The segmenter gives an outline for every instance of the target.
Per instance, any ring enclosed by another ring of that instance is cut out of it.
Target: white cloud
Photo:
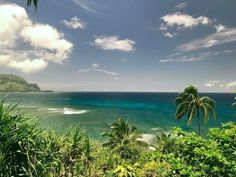
[[[180,9],[187,7],[188,3],[187,5],[187,2],[182,2],[184,3],[181,3],[175,6],[175,8]]]
[[[236,87],[236,81],[219,80],[211,80],[213,81],[207,81],[204,85],[205,87],[218,88],[221,92],[223,88],[224,91],[230,91]]]
[[[73,46],[73,44],[63,39],[63,34],[58,32],[56,29],[48,25],[40,24],[36,24],[23,28],[21,34],[23,38],[25,41],[30,43],[34,48],[39,49],[47,49],[56,55],[54,57],[54,62],[58,62],[59,63],[68,58]]]
[[[23,26],[28,25],[31,23],[24,8],[22,8],[15,4],[4,4],[0,6],[0,47],[7,46],[13,46],[17,38],[17,36],[16,34],[21,30]]]
[[[89,68],[87,69],[79,70],[80,73],[83,73],[92,71],[104,73],[110,75],[117,76],[118,74],[118,73],[110,71],[104,69],[96,68]]]
[[[162,59],[158,61],[162,63],[170,62],[174,62],[176,60],[172,59]]]
[[[92,63],[92,68],[99,68],[101,66],[99,64],[95,63],[93,65]]]
[[[234,82],[230,82],[225,85],[228,87],[236,87],[236,81],[232,81]]]
[[[223,81],[217,80],[213,80],[208,82],[216,84],[218,84],[222,82]]]
[[[227,43],[234,42],[236,41],[236,28],[227,28],[222,31],[214,33],[204,38],[195,40],[190,42],[185,43],[177,47],[177,51],[186,52],[198,50],[212,47],[213,46]]]
[[[222,83],[221,82],[220,87],[224,87],[224,84]]]
[[[77,28],[84,29],[86,27],[86,23],[81,20],[81,19],[76,16],[74,17],[72,17],[69,21],[65,20],[63,20],[60,22],[69,28],[72,29],[79,29]]]
[[[37,72],[46,68],[48,63],[44,60],[40,59],[33,59],[35,60],[30,60],[18,61],[12,60],[9,64],[9,66],[16,69],[20,71],[28,74],[32,73]]]
[[[186,62],[201,61],[210,59],[215,56],[219,55],[224,54],[235,52],[235,50],[221,50],[223,51],[219,51],[203,52],[195,55],[191,55],[177,56],[181,54],[175,55],[171,55],[168,57],[164,59],[159,60],[159,62],[163,63],[170,62]]]
[[[223,81],[216,80],[212,80],[214,81],[209,81],[203,85],[206,87],[213,87],[218,84],[223,84],[221,82]]]
[[[170,27],[177,26],[183,28],[191,28],[200,24],[205,25],[209,24],[210,22],[208,18],[204,16],[202,16],[195,18],[192,16],[185,14],[179,13],[181,12],[177,12],[173,14],[169,14],[162,17],[160,18],[164,21],[165,25]]]
[[[218,23],[216,19],[209,19],[208,17],[204,16],[200,16],[196,17],[186,14],[180,12],[176,12],[176,13],[166,15],[161,17],[162,22],[160,25],[160,30],[163,34],[164,36],[168,37],[172,37],[176,35],[177,35],[177,31],[188,29],[191,29],[199,25],[206,26],[213,28],[218,32],[224,31],[226,28],[225,26],[219,23]],[[171,32],[170,33],[170,28],[173,31]],[[185,4],[183,3],[182,3],[183,5]]]
[[[90,7],[89,2],[88,4],[88,0],[72,0],[72,2],[73,2],[77,5],[83,9],[87,10],[87,11],[96,13],[96,11]]]
[[[85,73],[93,71],[93,72],[97,72],[105,74],[114,76],[116,80],[117,79],[121,79],[118,77],[119,73],[114,72],[106,70],[107,69],[102,69],[99,64],[94,63],[90,68],[84,69],[77,71],[80,73]]]
[[[118,73],[110,71],[103,69],[93,69],[93,71],[101,72],[109,75],[117,76],[118,74]]]
[[[217,32],[221,32],[221,31],[225,30],[226,27],[224,25],[220,24],[216,25],[215,26]]]
[[[104,50],[117,50],[127,52],[133,51],[134,49],[135,41],[128,39],[119,39],[119,36],[118,36],[112,35],[114,36],[97,36],[92,44],[93,45]]]
[[[51,26],[46,24],[34,23],[30,20],[26,13],[25,9],[15,4],[1,4],[0,9],[0,66],[17,69],[18,70],[25,73],[33,73],[45,69],[50,61],[58,63],[61,63],[68,58],[73,48],[73,44],[63,38],[63,34],[59,32]]]
[[[163,35],[170,38],[174,37],[176,34],[177,33],[164,32],[163,31]]]
[[[216,84],[210,83],[205,83],[204,86],[208,87],[212,87]]]

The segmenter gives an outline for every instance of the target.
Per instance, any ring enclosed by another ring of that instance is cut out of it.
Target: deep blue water
[[[112,121],[121,118],[127,119],[144,132],[154,134],[159,132],[166,131],[175,126],[179,126],[187,131],[195,131],[196,126],[194,122],[188,127],[186,118],[179,120],[175,120],[175,111],[176,107],[173,101],[177,95],[177,93],[121,93],[81,92],[63,92],[61,93],[10,93],[7,97],[9,102],[19,103],[21,108],[28,111],[32,114],[36,115],[39,120],[40,125],[46,129],[60,131],[76,126],[82,127],[92,136],[99,138],[102,132],[107,131]],[[202,124],[202,130],[205,134],[208,128],[219,126],[221,123],[229,121],[236,121],[236,110],[231,107],[235,94],[217,93],[206,93],[203,94],[211,97],[216,100],[217,104],[216,110],[217,114],[217,119],[210,119],[206,125]]]

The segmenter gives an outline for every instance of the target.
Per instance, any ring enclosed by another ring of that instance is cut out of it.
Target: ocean
[[[70,128],[78,126],[84,128],[89,135],[97,139],[101,138],[101,133],[108,131],[112,122],[120,118],[126,119],[137,127],[141,132],[149,134],[157,134],[168,131],[173,127],[178,126],[187,131],[196,131],[196,124],[195,120],[191,125],[187,125],[187,121],[186,117],[180,120],[175,120],[175,113],[176,107],[174,103],[177,93],[148,93],[104,92],[43,92],[39,93],[9,93],[7,96],[7,101],[11,103],[18,103],[21,108],[26,112],[36,116],[34,118],[39,120],[39,124],[46,130],[63,131]],[[217,106],[216,105],[217,119],[210,118],[208,123],[205,126],[202,120],[202,131],[205,135],[208,129],[208,128],[220,126],[222,122],[236,121],[236,109],[231,107],[235,94],[223,93],[203,93],[200,95],[206,95],[211,97],[216,100]],[[0,97],[4,97],[5,94],[1,93]]]

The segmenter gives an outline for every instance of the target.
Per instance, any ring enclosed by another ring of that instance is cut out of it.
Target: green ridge
[[[37,92],[41,91],[41,90],[36,83],[29,83],[24,79],[23,78],[16,75],[10,74],[0,74],[0,92]]]

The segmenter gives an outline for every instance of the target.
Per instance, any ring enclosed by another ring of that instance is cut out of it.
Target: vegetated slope
[[[33,83],[29,83],[24,79],[23,78],[16,75],[10,74],[0,74],[0,92],[37,92],[41,91],[37,84]]]

